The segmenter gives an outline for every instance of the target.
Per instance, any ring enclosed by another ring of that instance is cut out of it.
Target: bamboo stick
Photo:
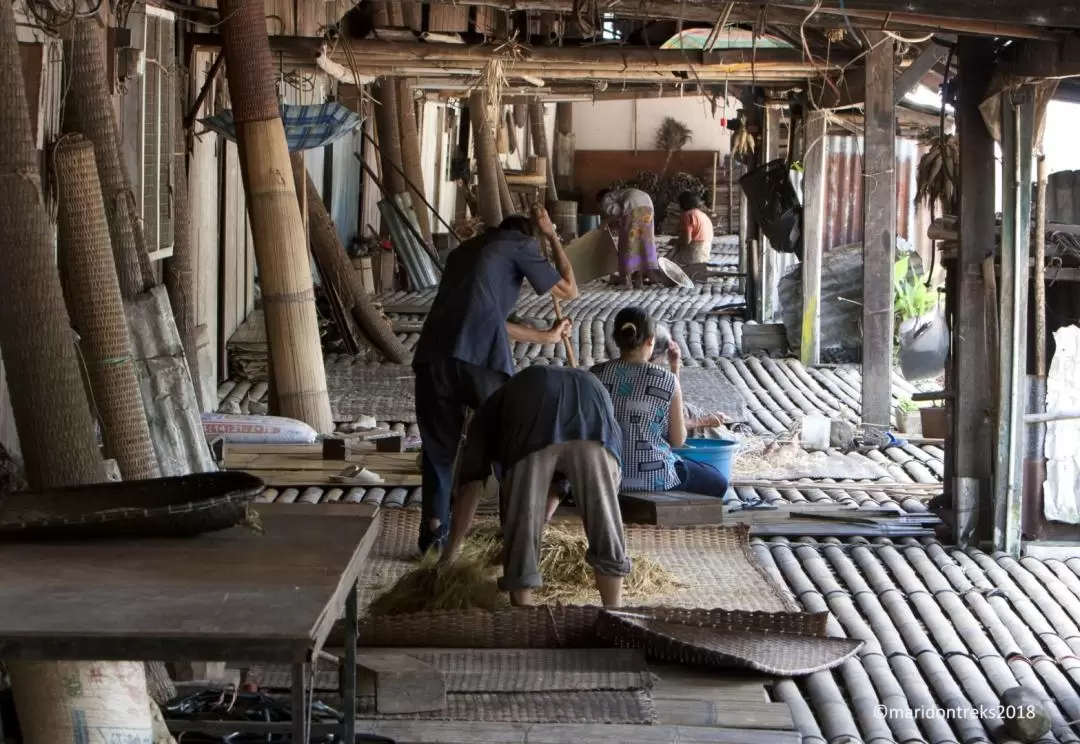
[[[501,170],[495,150],[494,132],[484,92],[476,91],[470,95],[469,110],[473,133],[478,186],[477,195],[479,215],[487,227],[492,228],[497,227],[503,219],[503,209],[499,179]]]
[[[125,299],[129,299],[148,289],[155,281],[141,227],[141,220],[128,175],[120,157],[118,129],[105,64],[104,30],[95,18],[75,20],[71,50],[71,78],[66,126],[67,131],[83,134],[93,143],[102,192],[107,211],[114,258],[121,291]]]
[[[293,179],[283,176],[292,170],[276,93],[262,0],[222,0],[219,6],[223,15],[222,35],[243,180],[261,286],[270,357],[273,365],[274,385],[282,415],[303,421],[324,434],[334,431],[320,341],[309,258]]]
[[[1032,280],[1034,285],[1035,375],[1039,378],[1045,378],[1047,371],[1046,289],[1045,282],[1045,254],[1047,179],[1047,163],[1045,154],[1040,152],[1037,158],[1036,201],[1034,224],[1034,263]]]
[[[378,140],[378,148],[382,164],[382,178],[388,191],[387,198],[406,193],[402,155],[402,147],[400,117],[396,84],[393,80],[383,80],[375,86],[373,93],[375,101],[375,117]]]
[[[337,232],[299,155],[294,153],[292,157],[293,174],[298,194],[306,192],[311,220],[310,247],[327,273],[323,280],[332,283],[338,291],[344,310],[352,314],[366,339],[391,362],[401,364],[408,358],[408,352],[393,332],[380,311],[376,309],[361,285],[357,272],[349,263]]]
[[[422,164],[421,146],[412,85],[406,79],[398,79],[397,84],[397,95],[400,118],[401,144],[401,157],[407,187],[412,198],[418,223],[425,242],[433,245],[431,215],[423,206],[428,204]]]
[[[59,190],[59,261],[71,318],[80,335],[83,359],[101,424],[106,456],[115,459],[123,477],[129,480],[159,478],[160,472],[140,394],[123,304],[112,256],[108,228],[92,143],[79,135],[68,135],[59,142],[54,151],[54,167]]]
[[[204,411],[212,410],[210,403],[204,399],[199,364],[196,334],[195,258],[191,233],[187,171],[187,137],[181,118],[185,103],[184,86],[178,86],[178,99],[175,113],[173,162],[171,170],[174,232],[172,256],[166,259],[163,266],[164,281],[181,341],[183,345],[189,371],[196,395]]]

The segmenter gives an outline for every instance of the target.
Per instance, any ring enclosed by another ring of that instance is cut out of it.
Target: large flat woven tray
[[[363,696],[358,699],[358,717],[371,719],[472,721],[514,723],[551,723],[646,724],[656,721],[651,695],[643,691],[579,691],[575,692],[486,693],[447,694],[447,711],[392,715],[376,713],[375,697]]]
[[[413,423],[416,419],[415,406],[414,373],[410,365],[380,364],[370,364],[343,356],[326,365],[327,382],[333,418],[337,422],[352,422],[363,416],[371,416],[380,421]]]
[[[148,480],[103,483],[54,489],[45,491],[22,491],[0,495],[0,540],[83,539],[125,537],[191,536],[226,529],[243,523],[254,524],[254,516],[250,511],[251,501],[266,488],[261,479],[243,472],[224,471]]]
[[[696,622],[673,622],[670,616],[654,612],[602,611],[597,619],[596,633],[612,645],[642,649],[652,657],[668,662],[721,667],[747,668],[778,676],[801,676],[835,667],[858,651],[863,642],[857,640],[761,630],[738,630],[724,625],[716,626],[703,617]]]
[[[595,631],[602,607],[550,606],[489,611],[476,610],[424,612],[362,620],[359,624],[358,644],[362,646],[388,647],[473,648],[497,649],[594,647],[607,644]],[[753,631],[778,635],[786,633],[824,638],[828,613],[781,612],[777,613],[718,610],[638,607],[625,609],[635,614],[648,614],[669,621],[733,631]]]
[[[684,367],[680,374],[680,383],[683,393],[684,401],[696,408],[709,413],[720,412],[733,422],[743,422],[747,420],[747,403],[741,392],[725,376],[721,370],[701,367]]]
[[[649,690],[653,684],[644,655],[639,650],[626,648],[518,649],[477,649],[473,648],[429,650],[415,648],[408,651],[409,656],[432,666],[441,674],[448,693],[506,693]],[[248,674],[262,689],[289,690],[292,683],[291,667],[274,665],[250,667]],[[339,677],[337,669],[328,669],[315,674],[313,689],[318,692],[339,690]]]
[[[668,594],[640,601],[628,596],[625,601],[637,604],[652,604],[665,607],[704,608],[722,607],[726,609],[768,612],[794,612],[801,608],[786,589],[778,584],[758,562],[749,544],[749,527],[745,525],[726,527],[698,527],[666,529],[645,525],[625,525],[627,548],[633,553],[650,557],[677,578],[683,586]],[[390,588],[394,581],[415,568],[416,542],[420,521],[419,511],[385,510],[379,536],[360,577],[359,605],[362,613],[374,597]],[[566,526],[581,530],[580,523],[569,521]],[[586,604],[600,600],[597,593],[594,599],[580,602]]]

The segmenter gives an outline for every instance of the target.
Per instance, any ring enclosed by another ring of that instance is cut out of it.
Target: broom
[[[667,155],[659,177],[661,179],[665,175],[674,154],[682,150],[692,139],[692,133],[687,125],[671,117],[666,117],[657,131],[655,144],[657,149],[666,151]]]

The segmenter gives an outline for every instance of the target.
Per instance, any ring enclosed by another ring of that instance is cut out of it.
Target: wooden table
[[[344,722],[336,727],[346,742],[355,742],[357,580],[362,564],[379,534],[379,515],[304,513],[259,506],[264,535],[240,527],[196,538],[0,544],[0,658],[26,660],[236,661],[289,663],[293,671],[292,722],[281,724],[227,722],[230,731],[293,733],[293,742],[306,742],[311,729],[306,700],[310,670],[336,620],[345,609],[346,655],[341,672]],[[174,731],[198,729],[200,722],[169,721]]]

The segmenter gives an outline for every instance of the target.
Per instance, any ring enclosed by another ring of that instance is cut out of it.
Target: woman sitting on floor
[[[656,322],[641,308],[629,307],[619,312],[615,318],[613,338],[620,351],[619,359],[596,365],[591,370],[606,387],[612,399],[616,419],[622,429],[623,441],[622,449],[623,491],[657,491],[676,490],[724,498],[728,490],[728,480],[713,466],[680,458],[672,449],[684,446],[688,430],[679,378],[681,356],[678,345],[667,341],[668,369],[652,363],[656,344]]]

